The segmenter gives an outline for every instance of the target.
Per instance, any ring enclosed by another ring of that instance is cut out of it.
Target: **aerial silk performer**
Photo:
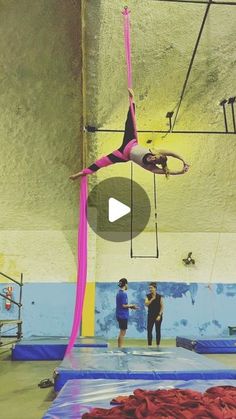
[[[143,168],[155,174],[164,175],[167,177],[170,175],[178,175],[186,173],[189,169],[189,165],[185,162],[183,158],[177,154],[170,151],[160,150],[154,154],[149,149],[138,144],[135,114],[134,96],[132,88],[132,74],[131,57],[130,34],[130,20],[129,16],[130,12],[127,6],[122,12],[124,19],[124,35],[126,59],[127,71],[127,80],[130,104],[125,125],[125,130],[122,144],[119,148],[106,156],[100,158],[87,168],[70,176],[70,180],[75,180],[81,177],[95,173],[101,168],[117,163],[123,163],[129,161],[131,161],[137,164]],[[183,165],[181,170],[177,171],[169,170],[167,165],[168,157],[172,157],[181,161]]]
[[[134,118],[135,106],[133,100],[134,96],[131,87],[129,90],[130,105],[125,125],[125,131],[122,144],[119,148],[106,156],[100,158],[87,168],[86,168],[81,171],[70,176],[70,180],[75,180],[81,177],[95,173],[101,168],[117,163],[124,163],[128,161],[131,161],[137,164],[143,168],[155,174],[168,176],[173,175],[180,175],[185,173],[189,170],[189,166],[182,157],[175,153],[165,150],[158,150],[158,152],[154,154],[149,149],[138,144],[137,135],[135,128]],[[168,157],[176,158],[182,162],[183,166],[180,170],[176,171],[170,170],[167,165]]]

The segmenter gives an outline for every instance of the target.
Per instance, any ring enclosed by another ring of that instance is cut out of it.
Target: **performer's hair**
[[[170,177],[169,176],[169,169],[167,165],[167,156],[160,154],[162,155],[158,155],[159,161],[160,159],[160,164],[165,174],[166,178]]]
[[[156,290],[157,286],[156,282],[152,282],[148,285],[154,287]]]
[[[126,278],[121,278],[119,281],[118,285],[121,289],[122,288],[126,285],[128,284],[128,282]]]

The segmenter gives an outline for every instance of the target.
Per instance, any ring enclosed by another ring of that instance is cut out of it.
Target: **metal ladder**
[[[20,279],[18,282],[16,279],[12,278],[4,273],[0,272],[0,276],[1,276],[13,282],[20,287],[19,297],[19,301],[18,302],[8,297],[4,294],[0,292],[0,296],[6,300],[7,300],[14,304],[18,307],[18,319],[0,319],[0,347],[13,343],[11,340],[11,342],[3,343],[2,339],[5,338],[13,338],[17,341],[21,340],[22,336],[22,321],[21,317],[22,299],[23,276],[21,272]],[[12,326],[14,327],[8,330],[8,331],[16,328],[17,330],[15,334],[11,335],[3,335],[2,332],[2,328],[3,328],[8,325],[8,326]]]

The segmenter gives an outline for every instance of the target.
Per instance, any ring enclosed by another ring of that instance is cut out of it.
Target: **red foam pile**
[[[95,408],[82,416],[83,419],[106,418],[118,419],[135,418],[139,419],[143,418],[150,419],[158,418],[173,419],[203,419],[207,418],[216,419],[236,419],[236,387],[228,386],[218,386],[210,388],[204,393],[196,392],[198,391],[176,389],[147,391],[140,389],[136,389],[132,395],[122,398],[120,395],[116,400],[120,404],[109,409]]]

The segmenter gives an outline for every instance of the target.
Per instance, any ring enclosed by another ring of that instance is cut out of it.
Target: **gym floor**
[[[52,374],[55,368],[60,365],[60,361],[11,361],[11,350],[4,347],[0,349],[0,372],[1,388],[0,393],[1,415],[1,419],[42,419],[43,415],[47,410],[56,396],[52,388],[40,389],[37,384],[44,378],[52,378]],[[228,367],[236,368],[236,354],[214,354],[205,356],[223,363]],[[131,340],[127,339],[125,343],[127,347],[145,347],[147,341],[139,340]],[[162,341],[162,346],[175,346],[175,340],[169,340],[167,341]],[[116,347],[116,341],[109,341],[110,347]]]

